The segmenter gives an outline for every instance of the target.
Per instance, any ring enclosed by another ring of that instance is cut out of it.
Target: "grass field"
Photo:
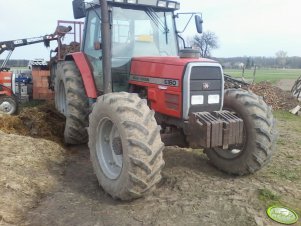
[[[268,81],[274,83],[282,79],[297,79],[301,74],[301,69],[257,69],[255,78],[255,82]],[[242,69],[226,69],[223,73],[228,74],[234,77],[241,77],[242,73]],[[245,78],[249,80],[249,79],[253,79],[253,70],[245,70]]]

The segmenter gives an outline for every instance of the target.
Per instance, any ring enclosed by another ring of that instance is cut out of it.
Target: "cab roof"
[[[163,8],[171,10],[176,10],[180,9],[180,3],[176,1],[164,0],[107,0],[108,3],[111,3],[130,6],[149,6],[157,8]],[[91,3],[94,5],[99,5],[99,0],[93,0]],[[91,6],[89,3],[87,8],[90,8]]]

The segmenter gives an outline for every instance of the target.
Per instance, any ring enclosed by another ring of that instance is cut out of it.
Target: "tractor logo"
[[[209,89],[209,83],[203,83],[203,89]]]

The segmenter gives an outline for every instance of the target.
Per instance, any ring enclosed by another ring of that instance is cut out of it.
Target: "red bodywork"
[[[132,80],[129,81],[130,84],[146,87],[148,88],[148,98],[151,103],[151,108],[155,111],[161,113],[165,115],[172,116],[177,118],[181,118],[182,106],[182,89],[183,77],[185,69],[187,64],[193,62],[214,62],[214,61],[207,59],[202,58],[198,59],[190,58],[168,57],[137,57],[132,59],[131,70],[130,74],[136,76],[141,76],[169,80],[169,79],[178,81],[178,86],[172,86]]]
[[[216,62],[211,60],[202,58],[197,59],[191,58],[167,57],[136,57],[132,59],[130,73],[131,77],[129,81],[130,84],[142,87],[147,87],[147,96],[151,104],[151,108],[155,111],[166,115],[178,118],[182,118],[182,102],[183,96],[182,85],[184,72],[187,64],[193,62]],[[94,99],[97,98],[97,90],[95,84],[91,66],[85,54],[81,52],[71,54],[75,62],[81,73],[87,96]],[[161,81],[177,80],[177,86],[173,86],[166,84],[158,84],[146,81],[139,81],[132,79],[132,76],[138,76],[141,78],[145,77],[150,78],[158,79]]]
[[[0,71],[0,95],[12,96],[13,95],[12,88],[12,72],[2,71]]]
[[[96,99],[97,97],[97,90],[95,84],[91,67],[87,58],[85,54],[81,52],[77,52],[71,54],[82,76],[83,81],[87,96],[90,98]]]

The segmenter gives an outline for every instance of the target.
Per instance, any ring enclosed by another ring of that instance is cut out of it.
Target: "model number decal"
[[[164,79],[164,84],[170,86],[178,86],[178,80],[176,80],[166,79],[165,81]]]
[[[171,86],[175,86],[175,87],[179,86],[179,81],[174,79],[165,79],[149,77],[133,75],[131,75],[130,78],[130,80],[141,82],[156,84],[160,85]]]

